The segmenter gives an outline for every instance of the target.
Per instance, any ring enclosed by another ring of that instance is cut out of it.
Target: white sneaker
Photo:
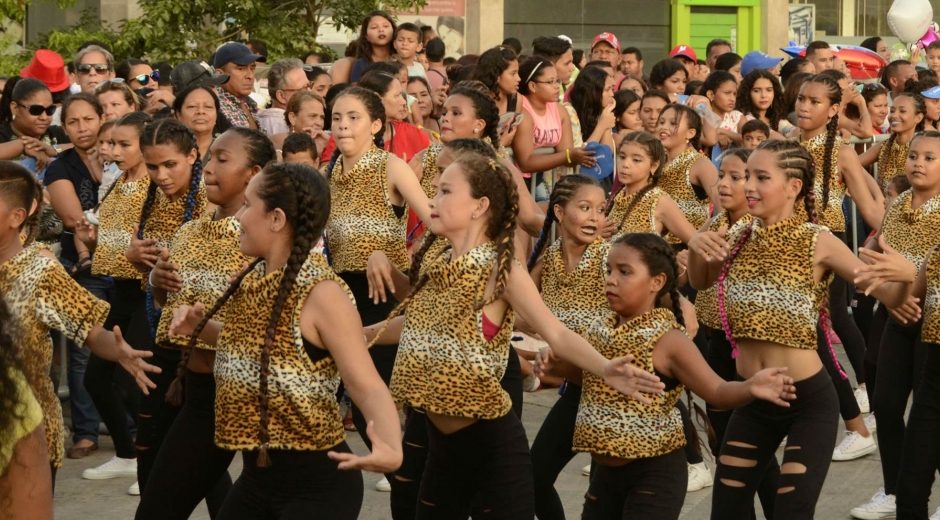
[[[876,432],[877,428],[877,424],[874,413],[870,413],[870,414],[866,416],[863,420],[866,427],[872,434]]]
[[[377,491],[384,492],[390,492],[391,488],[390,484],[386,477],[383,477],[380,481],[376,483],[375,488]]]
[[[713,477],[704,462],[694,464],[688,464],[688,483],[687,492],[697,491],[705,488],[713,486]]]
[[[940,508],[938,508],[933,515],[930,516],[928,520],[940,520]]]
[[[854,392],[854,396],[857,402],[859,407],[862,414],[866,414],[870,412],[870,406],[867,391],[864,387],[858,387]]]
[[[850,513],[852,517],[862,520],[875,520],[896,517],[896,499],[895,495],[886,495],[883,488],[879,488],[878,492],[874,495],[869,503],[852,509]]]
[[[843,440],[835,449],[832,458],[833,461],[847,461],[857,459],[873,452],[877,450],[877,446],[872,436],[865,437],[858,433],[853,431],[845,431],[845,435]]]
[[[128,490],[128,494],[132,496],[140,496],[141,492],[140,493],[139,482],[136,482],[130,486]]]
[[[581,475],[589,477],[591,473],[591,464],[588,464],[582,468]]]
[[[539,378],[533,375],[528,375],[523,380],[523,390],[530,393],[535,392],[541,389],[541,382]]]
[[[101,480],[124,477],[137,477],[137,459],[123,459],[115,456],[107,462],[95,468],[90,468],[83,471],[82,476],[84,479],[95,480]]]

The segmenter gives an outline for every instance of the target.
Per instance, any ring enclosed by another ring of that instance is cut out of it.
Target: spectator
[[[650,84],[653,89],[661,90],[667,93],[674,102],[681,100],[676,96],[684,95],[686,85],[689,79],[688,71],[685,67],[679,60],[671,59],[665,59],[656,63],[651,70],[650,75]]]
[[[281,151],[282,159],[284,163],[296,163],[305,164],[315,169],[319,168],[319,154],[317,150],[317,146],[308,134],[301,132],[289,134],[285,139]]]
[[[368,14],[361,25],[359,37],[357,41],[356,61],[352,66],[348,81],[357,83],[367,67],[373,63],[381,62],[389,60],[394,51],[393,46],[393,39],[397,32],[397,27],[392,17],[384,11],[376,10]],[[347,79],[333,77],[334,83],[347,81]]]
[[[694,49],[686,45],[680,45],[673,48],[669,54],[669,57],[681,63],[687,72],[687,78],[691,81],[696,74],[697,56]],[[654,85],[655,88],[658,88]]]
[[[584,68],[587,62],[586,55],[584,51],[580,49],[573,50],[573,62],[579,71]]]
[[[472,79],[479,81],[489,89],[501,115],[507,112],[518,112],[517,99],[521,81],[519,63],[514,52],[510,49],[502,47],[495,47],[483,53],[480,60],[473,73]]]
[[[813,41],[807,47],[805,53],[805,57],[813,64],[816,75],[833,67],[833,61],[834,55],[828,43],[824,41]]]
[[[889,107],[893,105],[893,97],[903,92],[907,81],[917,77],[917,73],[915,68],[910,61],[904,60],[896,60],[888,64],[882,72],[881,84],[888,88],[890,92],[888,98]]]
[[[742,139],[742,147],[751,150],[756,149],[759,144],[770,137],[770,128],[766,123],[758,119],[753,119],[748,121],[741,127]]]
[[[221,134],[230,127],[228,120],[222,115],[220,102],[216,94],[216,89],[208,84],[193,83],[181,91],[175,100],[173,107],[173,115],[195,134],[199,155],[204,161],[208,160],[209,148],[215,136]]]
[[[592,42],[591,51],[591,60],[601,60],[609,62],[615,74],[615,82],[619,82],[621,76],[620,69],[620,55],[621,49],[619,41],[614,34],[607,32],[603,32],[595,37]]]
[[[304,65],[303,69],[306,75],[308,81],[307,90],[315,93],[325,98],[327,92],[332,85],[332,81],[328,72],[319,66],[313,65]]]
[[[333,58],[330,54],[326,52],[314,51],[310,51],[301,58],[305,65],[312,65],[327,64],[332,62]]]
[[[555,66],[558,78],[561,83],[563,89],[570,84],[575,67],[573,61],[573,53],[570,41],[558,37],[538,37],[533,42],[533,55],[543,56],[547,59]]]
[[[867,38],[860,43],[860,46],[868,49],[882,56],[887,62],[891,61],[890,55],[891,53],[887,43],[879,36],[874,36]]]
[[[119,79],[115,79],[100,83],[95,89],[95,96],[100,104],[104,111],[104,120],[108,121],[112,120],[116,120],[131,112],[140,111],[142,107],[142,103],[139,97],[130,88],[127,84]]]
[[[37,79],[13,77],[8,81],[0,98],[0,160],[12,160],[21,161],[30,158],[30,169],[35,173],[40,173],[59,152],[61,145],[69,143],[68,137],[61,127],[50,124],[56,108],[53,102],[51,93],[46,85]]]
[[[715,70],[717,58],[722,55],[728,53],[733,52],[733,50],[730,42],[725,39],[717,38],[710,41],[706,46],[706,64],[710,70]]]
[[[769,70],[774,76],[779,76],[779,70],[778,66],[783,58],[773,58],[759,51],[751,51],[743,57],[741,65],[741,74],[745,76],[755,69]]]
[[[216,74],[211,66],[205,62],[198,60],[191,60],[182,63],[175,67],[167,77],[173,91],[178,94],[185,90],[191,86],[202,85],[209,85],[215,87],[223,84],[231,80],[228,74]]]
[[[420,128],[431,132],[431,137],[435,142],[439,140],[441,130],[438,121],[434,116],[435,109],[433,97],[431,95],[430,85],[426,79],[422,77],[415,76],[408,78],[406,90],[409,95],[417,100],[417,104],[412,107],[418,109],[422,123]]]
[[[644,75],[644,65],[642,52],[636,47],[628,47],[623,49],[620,58],[620,70],[623,75],[633,75],[643,77]]]
[[[303,62],[295,58],[286,58],[274,62],[271,66],[268,73],[268,89],[271,101],[271,107],[260,111],[257,115],[258,126],[261,131],[270,136],[275,134],[287,132],[288,128],[285,121],[284,110],[292,96],[306,88],[309,82],[303,68]]]
[[[410,23],[402,23],[395,32],[394,47],[398,59],[408,68],[408,76],[426,77],[426,73],[424,68],[416,59],[417,54],[424,48],[421,42],[421,32],[417,25]]]
[[[780,70],[780,78],[782,85],[786,86],[793,75],[797,73],[804,73],[815,74],[815,68],[809,60],[802,58],[793,58],[783,64]]]
[[[421,27],[422,39],[422,43],[426,46],[429,42],[438,37],[433,27],[425,25]]]
[[[160,75],[151,66],[147,61],[131,58],[119,63],[115,71],[117,78],[122,78],[133,91],[144,87],[155,87]]]
[[[443,41],[436,37],[428,42],[425,49],[429,65],[427,77],[432,88],[432,91],[440,89],[448,84],[447,73],[444,62],[445,54],[445,47]]]
[[[231,79],[215,89],[219,99],[222,113],[231,125],[258,129],[256,118],[258,107],[254,100],[249,97],[254,88],[256,62],[266,62],[266,57],[253,53],[246,45],[236,42],[229,42],[221,46],[216,53],[214,61],[216,72],[228,75]]]
[[[741,73],[741,68],[742,58],[738,55],[734,53],[727,53],[718,57],[716,61],[716,65],[714,70],[723,70],[731,73],[739,84],[741,83],[743,77]]]
[[[297,133],[303,133],[313,139],[317,150],[321,150],[325,148],[329,136],[323,131],[326,123],[327,103],[323,98],[313,92],[303,91],[291,97],[286,107],[284,115],[288,132],[272,135],[271,140],[277,150],[281,150],[288,136]]]
[[[78,79],[78,83],[82,92],[93,94],[96,86],[100,83],[115,77],[113,58],[112,54],[104,48],[97,45],[90,45],[78,51],[73,61]]]
[[[511,37],[503,39],[502,46],[507,47],[513,50],[517,57],[522,54],[522,46],[521,42],[518,38]]]
[[[646,81],[640,77],[632,74],[623,76],[618,86],[617,90],[631,90],[639,96],[642,97],[643,95],[648,89]]]
[[[33,78],[42,81],[51,91],[54,103],[59,107],[70,93],[70,81],[66,73],[64,59],[57,53],[51,50],[41,49],[36,51],[29,65],[20,71],[20,77],[25,78]],[[60,107],[53,116],[53,124],[60,124]]]

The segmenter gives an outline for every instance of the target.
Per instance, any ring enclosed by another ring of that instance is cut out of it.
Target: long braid
[[[425,259],[426,254],[432,246],[439,238],[438,236],[428,230],[425,234],[424,240],[418,250],[413,256],[411,266],[408,273],[410,285],[415,286],[418,281],[423,263]]]
[[[829,121],[826,126],[826,138],[824,147],[823,170],[823,205],[824,211],[828,208],[830,185],[833,171],[832,159],[836,138],[838,134],[838,125],[839,117],[837,113]]]
[[[728,258],[722,267],[717,283],[717,296],[720,321],[725,335],[732,347],[732,358],[737,358],[739,354],[737,346],[737,342],[734,337],[727,314],[725,303],[726,299],[725,280],[735,258],[739,253],[744,244],[749,238],[755,226],[756,220],[753,220],[743,232],[741,237],[732,249]]]
[[[497,257],[496,266],[497,276],[493,293],[490,298],[480,303],[476,308],[478,310],[502,297],[505,291],[515,254],[515,235],[516,225],[519,209],[519,199],[515,183],[509,171],[497,162],[490,158],[489,165],[491,170],[498,174],[503,183],[503,190],[508,196],[508,204],[506,210],[501,215],[491,214],[490,229],[494,222],[502,221],[499,232],[492,237],[496,243],[496,253]]]

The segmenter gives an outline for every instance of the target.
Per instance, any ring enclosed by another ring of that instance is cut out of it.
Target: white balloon
[[[892,32],[902,41],[908,43],[914,43],[921,39],[929,30],[933,21],[933,10],[929,0],[894,0],[887,14],[888,25]]]

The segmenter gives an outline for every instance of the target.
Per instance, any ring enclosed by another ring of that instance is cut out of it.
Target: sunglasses
[[[36,104],[28,106],[22,105],[17,105],[27,109],[30,115],[35,116],[40,116],[44,111],[47,116],[51,116],[55,113],[57,106],[53,104],[47,107]]]
[[[87,75],[91,73],[92,69],[98,74],[105,74],[110,71],[110,67],[106,64],[79,64],[77,68],[78,73],[82,75]]]
[[[102,92],[109,84],[118,84],[125,83],[125,80],[122,78],[114,78],[107,80],[100,83],[95,87],[95,92],[98,93]]]
[[[150,80],[157,81],[161,78],[158,70],[154,70],[149,75],[143,74],[145,75],[139,75],[133,78],[131,78],[139,82],[142,86],[146,86],[150,81]]]

